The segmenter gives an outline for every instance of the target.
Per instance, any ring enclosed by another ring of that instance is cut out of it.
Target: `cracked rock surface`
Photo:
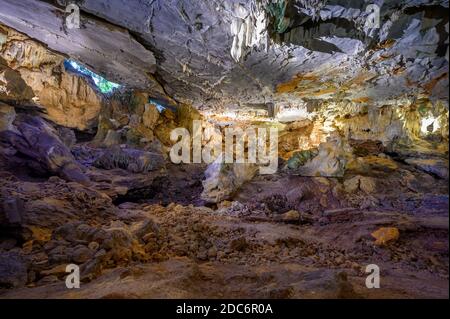
[[[254,41],[246,41],[238,64],[233,59],[233,24],[236,18],[243,20],[253,17],[251,25],[258,25],[258,8],[268,11],[264,1],[253,0],[243,4],[233,0],[198,1],[88,0],[80,2],[82,29],[64,30],[64,11],[56,4],[34,0],[17,1],[3,0],[0,21],[46,44],[53,50],[61,52],[89,66],[114,81],[142,89],[153,89],[156,97],[165,92],[177,100],[201,107],[226,107],[233,104],[240,106],[273,102],[294,104],[301,99],[334,99],[387,104],[402,96],[428,94],[434,99],[448,99],[448,63],[445,59],[448,29],[448,1],[379,1],[380,13],[379,28],[369,28],[365,2],[358,1],[346,2],[336,0],[322,1],[323,5],[308,5],[309,1],[277,1],[286,4],[283,16],[272,16],[266,12],[267,36]],[[280,30],[273,26],[281,19],[287,24]]]

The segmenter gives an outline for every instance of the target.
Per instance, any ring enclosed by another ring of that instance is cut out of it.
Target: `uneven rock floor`
[[[345,177],[331,179],[293,176],[284,172],[271,176],[259,176],[242,188],[231,201],[206,208],[200,199],[203,166],[170,166],[166,172],[144,177],[117,170],[105,171],[92,168],[90,175],[104,176],[103,182],[87,187],[53,178],[48,181],[24,181],[10,174],[3,173],[2,188],[3,196],[18,196],[24,200],[26,227],[8,229],[9,239],[3,241],[2,254],[13,254],[27,267],[23,274],[12,274],[9,281],[15,289],[0,289],[0,298],[292,298],[448,298],[448,187],[446,181],[419,170],[413,166],[391,160],[365,158],[363,166],[347,172]],[[64,266],[68,263],[81,264],[82,276],[81,289],[73,290],[66,289]],[[381,289],[366,289],[366,265],[377,264],[381,270]],[[396,228],[401,236],[383,245],[377,245],[371,233],[383,227]],[[298,191],[299,195],[295,196],[286,189]],[[59,218],[48,220],[48,213]]]

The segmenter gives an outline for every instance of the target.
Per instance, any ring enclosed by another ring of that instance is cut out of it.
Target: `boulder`
[[[122,148],[118,146],[106,150],[94,163],[96,167],[108,170],[118,168],[124,169],[134,173],[145,173],[163,168],[165,164],[165,161],[163,155],[158,153],[148,152],[135,149]]]
[[[391,242],[394,242],[398,240],[400,236],[400,233],[398,229],[394,227],[383,227],[372,233],[372,237],[376,239],[375,244],[379,246],[384,246]]]
[[[235,192],[246,182],[250,181],[256,175],[258,167],[252,164],[226,164],[216,160],[217,161],[209,165],[205,173],[206,178],[203,182],[203,187],[204,189],[201,198],[207,202],[212,203],[218,203],[230,199]]]
[[[85,184],[89,184],[89,180],[83,172],[81,167],[75,160],[67,146],[62,142],[54,128],[49,125],[46,121],[39,117],[35,116],[20,114],[14,122],[16,130],[11,130],[0,132],[0,140],[3,144],[8,145],[22,155],[28,158],[26,164],[34,167],[38,166],[43,170],[61,177],[69,181],[73,181]]]
[[[319,154],[313,159],[307,163],[302,167],[299,168],[300,175],[305,176],[340,177],[344,175],[347,163],[352,156],[352,148],[338,135],[332,135],[326,140],[328,141],[319,145]]]
[[[370,177],[368,177],[357,175],[352,178],[345,181],[344,184],[345,191],[350,194],[354,193],[360,190],[367,194],[370,194],[376,191],[376,183],[374,179]]]
[[[310,150],[306,150],[298,152],[295,152],[292,157],[288,160],[288,164],[287,165],[289,169],[297,169],[302,166],[304,165],[318,155],[318,153],[317,149],[312,149]]]
[[[293,222],[298,222],[300,219],[300,214],[298,211],[292,210],[288,212],[281,215],[282,220],[288,223]]]
[[[25,259],[15,252],[6,252],[4,253],[0,253],[0,288],[14,288],[23,287],[27,282],[27,265]]]
[[[360,189],[367,194],[370,194],[375,192],[376,190],[376,182],[374,178],[361,176],[360,179]]]
[[[345,181],[344,184],[344,188],[347,193],[351,194],[359,190],[360,181],[359,176],[356,176],[352,178]]]

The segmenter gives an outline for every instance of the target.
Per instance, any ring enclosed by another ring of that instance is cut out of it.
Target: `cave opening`
[[[100,91],[101,93],[105,94],[109,94],[113,92],[117,89],[121,87],[121,85],[107,80],[103,77],[97,74],[90,70],[86,67],[73,60],[68,59],[64,61],[64,66],[66,71],[73,72],[80,75],[88,77]]]

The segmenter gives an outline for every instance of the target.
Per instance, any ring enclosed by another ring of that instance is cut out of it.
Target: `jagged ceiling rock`
[[[179,101],[204,109],[219,107],[230,109],[254,105],[299,105],[308,100],[342,100],[356,103],[386,105],[400,98],[428,97],[434,100],[448,100],[448,62],[445,57],[448,38],[448,0],[427,1],[376,0],[372,2],[335,0],[321,1],[304,0],[278,1],[254,0],[244,2],[236,0],[206,0],[192,1],[170,0],[89,0],[77,1],[83,13],[81,30],[63,30],[63,6],[35,0],[16,1],[0,0],[1,7],[0,21],[46,43],[53,49],[71,55],[112,80],[151,91],[154,95],[167,94]],[[380,29],[368,24],[370,12],[366,9],[370,3],[380,6]],[[151,71],[163,88],[149,80]],[[261,34],[261,27],[265,22],[268,38]],[[261,20],[260,8],[265,9],[265,21]],[[274,2],[278,6],[268,7]]]
[[[153,77],[156,61],[152,52],[144,47],[130,35],[127,30],[98,19],[86,17],[82,19],[80,30],[67,28],[65,22],[66,16],[64,8],[59,7],[47,2],[32,0],[17,1],[1,0],[0,22],[28,35],[28,36],[44,43],[52,50],[65,54],[102,74],[107,78],[118,83],[123,83],[135,87],[143,87],[159,92],[159,86]]]
[[[5,40],[0,45],[0,54],[4,59],[6,64],[15,71],[32,90],[36,96],[33,101],[42,108],[45,117],[60,125],[81,130],[89,129],[96,126],[103,100],[102,96],[93,83],[89,79],[67,71],[64,66],[64,56],[49,51],[46,47],[22,34],[4,26],[0,25],[0,35],[4,35]],[[26,94],[26,90],[21,89],[21,94]]]

